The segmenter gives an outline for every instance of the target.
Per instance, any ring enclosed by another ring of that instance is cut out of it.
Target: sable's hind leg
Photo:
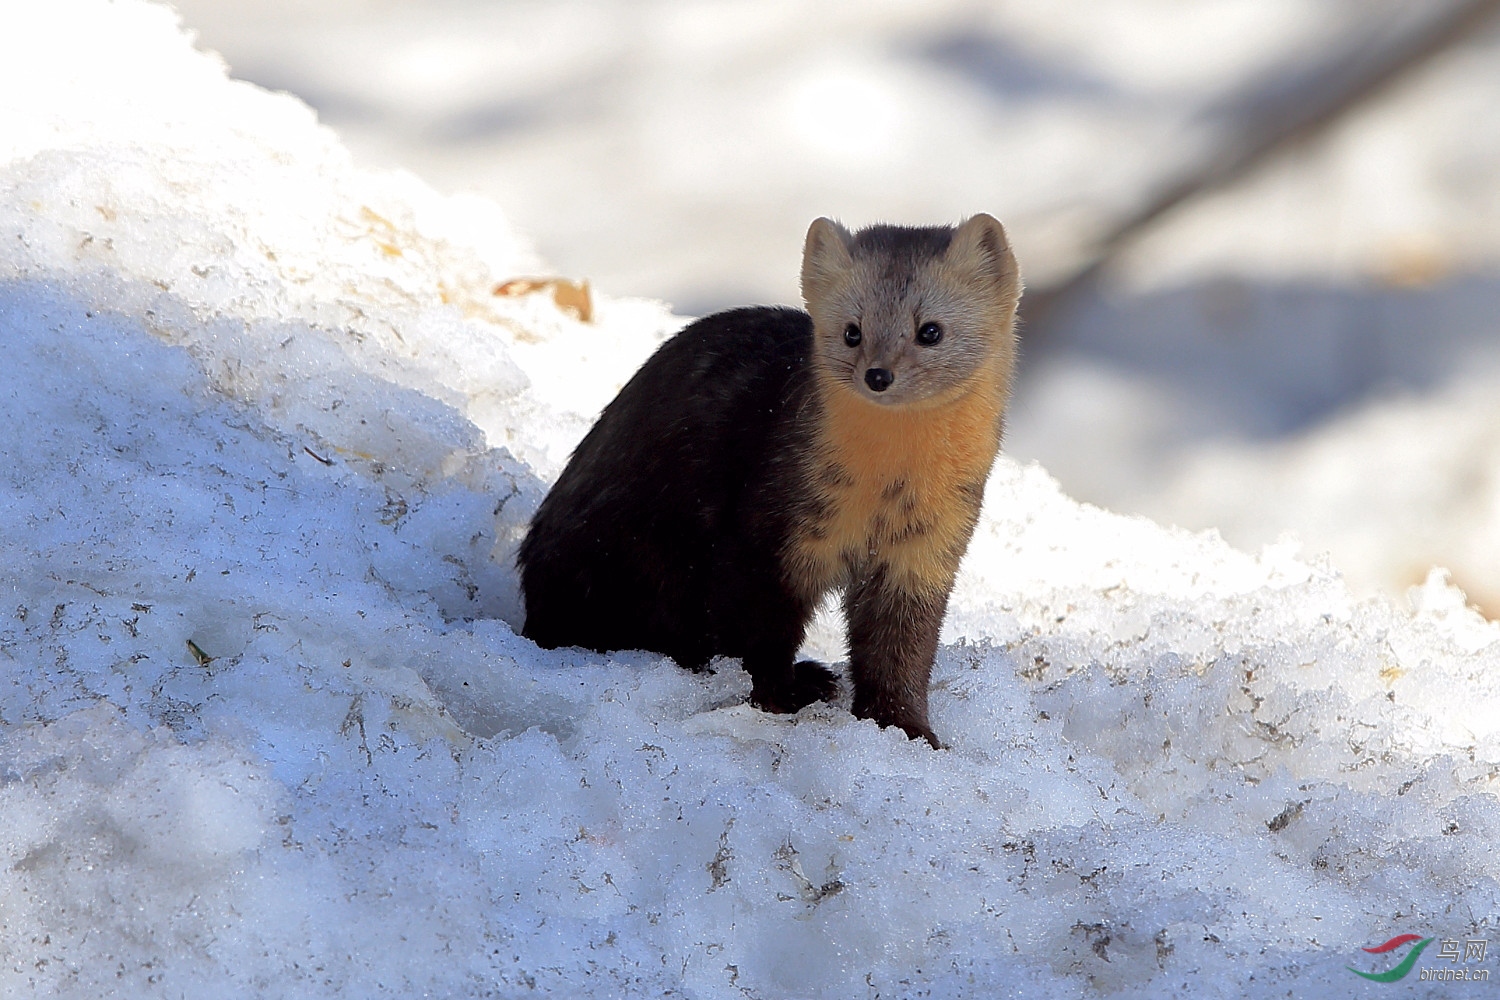
[[[789,675],[773,685],[766,685],[768,694],[764,697],[757,693],[751,695],[758,705],[767,711],[777,713],[793,713],[816,701],[832,702],[837,696],[839,685],[838,676],[822,664],[812,660],[797,661],[791,666]],[[755,686],[758,693],[763,687],[758,679]]]
[[[522,634],[546,648],[577,646],[602,652],[637,649],[663,653],[690,670],[703,670],[714,652],[707,631],[703,588],[695,585],[690,572],[656,559],[654,577],[644,578],[639,568],[651,554],[642,541],[623,558],[607,551],[579,554],[569,547],[558,545],[524,569],[523,583],[527,614]]]
[[[767,712],[792,713],[815,701],[834,699],[838,689],[837,676],[816,661],[793,661],[813,612],[811,603],[788,591],[774,571],[742,562],[722,565],[715,577],[710,615],[714,623],[717,651],[741,658],[753,682],[752,701]]]
[[[939,633],[947,601],[947,592],[934,595],[911,594],[888,584],[883,566],[853,585],[844,600],[850,638],[851,669],[854,691],[852,710],[857,717],[873,719],[882,726],[898,726],[911,738],[924,738],[935,748],[942,748],[928,722],[928,686]]]
[[[837,695],[838,677],[816,661],[806,660],[794,663],[794,656],[804,637],[806,619],[795,614],[797,609],[789,607],[790,615],[767,614],[758,622],[745,623],[757,632],[741,650],[743,665],[753,680],[752,701],[765,711],[781,714],[794,713],[814,701],[830,701]]]

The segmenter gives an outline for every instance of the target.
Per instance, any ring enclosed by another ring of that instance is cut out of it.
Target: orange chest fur
[[[808,481],[817,514],[791,541],[789,553],[794,575],[819,593],[877,565],[884,567],[889,581],[903,589],[946,592],[973,529],[984,484],[999,448],[1002,390],[977,389],[945,405],[919,409],[879,407],[847,391],[827,391],[817,447],[809,455]]]

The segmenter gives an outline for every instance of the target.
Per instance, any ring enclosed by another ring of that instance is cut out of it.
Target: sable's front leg
[[[864,575],[846,594],[845,609],[851,645],[851,671],[854,689],[853,712],[857,717],[873,719],[882,726],[898,726],[912,738],[924,738],[935,748],[942,748],[928,723],[928,684],[949,593],[911,593],[888,583],[884,566]]]

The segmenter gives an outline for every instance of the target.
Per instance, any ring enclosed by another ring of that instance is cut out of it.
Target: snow
[[[493,296],[495,284],[545,267],[497,210],[476,198],[443,199],[411,176],[363,171],[299,101],[232,80],[177,31],[171,11],[134,0],[62,0],[11,11],[0,45],[0,407],[11,433],[0,478],[0,566],[0,977],[5,995],[108,996],[1221,996],[1322,995],[1349,989],[1360,948],[1402,933],[1489,939],[1500,911],[1500,636],[1438,572],[1412,591],[1411,606],[1355,598],[1333,567],[1281,542],[1249,555],[1221,541],[1075,502],[1040,467],[1001,460],[954,600],[934,678],[932,723],[952,748],[938,753],[827,705],[776,718],[746,707],[749,679],[731,662],[695,676],[654,655],[541,651],[514,634],[519,608],[511,553],[530,513],[597,409],[680,320],[653,302],[597,297],[595,324],[582,324],[541,296]],[[813,639],[827,654],[839,638],[826,620]]]

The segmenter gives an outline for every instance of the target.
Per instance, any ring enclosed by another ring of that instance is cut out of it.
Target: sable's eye
[[[862,335],[861,331],[858,325],[851,323],[846,326],[844,333],[844,341],[849,347],[857,346],[861,343]]]
[[[936,344],[941,340],[943,333],[942,327],[937,322],[929,322],[922,325],[918,330],[915,338],[918,344],[925,346],[931,346]]]

